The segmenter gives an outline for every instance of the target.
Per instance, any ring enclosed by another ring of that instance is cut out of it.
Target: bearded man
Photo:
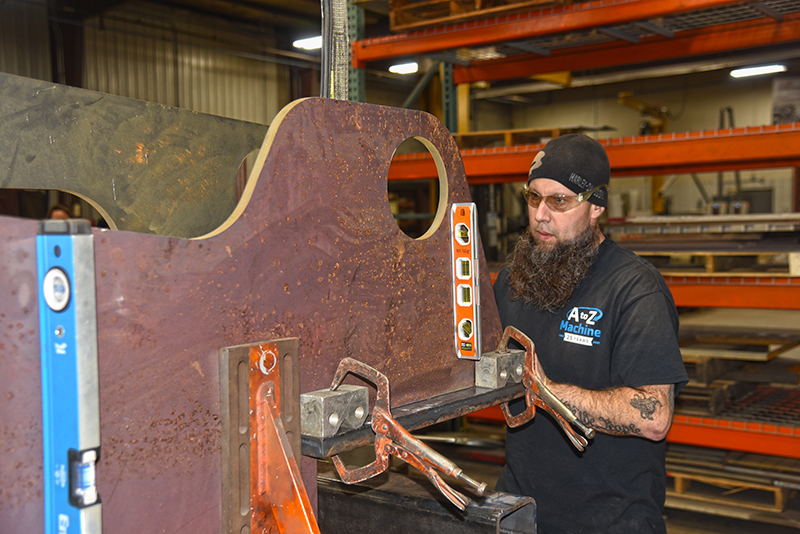
[[[586,424],[597,432],[583,453],[575,450],[552,418],[540,412],[530,423],[506,432],[506,463],[496,487],[499,491],[535,497],[539,533],[666,533],[662,512],[665,496],[665,438],[671,425],[675,396],[688,379],[677,342],[678,316],[674,301],[662,276],[651,264],[607,239],[599,229],[599,220],[606,207],[610,170],[608,158],[601,144],[587,136],[572,134],[552,139],[534,159],[525,191],[530,228],[519,242],[493,287],[503,327],[515,326],[535,343],[537,377]],[[523,411],[524,400],[512,402],[512,414]]]

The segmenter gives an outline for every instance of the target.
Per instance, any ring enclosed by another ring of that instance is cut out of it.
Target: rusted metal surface
[[[219,348],[287,337],[300,338],[300,392],[327,388],[341,358],[351,355],[390,378],[393,408],[472,387],[475,363],[457,359],[453,352],[452,297],[447,227],[437,227],[427,239],[409,239],[394,222],[387,202],[386,176],[392,152],[406,137],[421,136],[439,151],[447,177],[445,213],[450,203],[470,201],[457,146],[441,123],[422,112],[311,98],[289,105],[273,123],[257,163],[261,171],[257,181],[250,181],[240,212],[214,237],[193,240],[117,231],[95,231],[102,455],[97,472],[106,528],[121,534],[137,532],[218,532],[221,521],[221,464]],[[4,217],[0,219],[0,449],[0,531],[41,532],[41,421],[35,242],[36,222]],[[489,281],[486,277],[481,288],[484,344],[495,346],[501,331]],[[481,272],[489,272],[482,257]]]
[[[0,188],[23,189],[49,189],[67,191],[90,201],[104,214],[111,228],[179,237],[197,237],[212,231],[225,221],[235,207],[235,181],[237,170],[247,154],[260,147],[268,126],[241,121],[0,73],[0,166]]]

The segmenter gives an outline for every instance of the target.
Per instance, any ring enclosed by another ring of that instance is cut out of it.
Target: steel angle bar
[[[407,430],[411,431],[422,428],[520,397],[525,393],[522,384],[514,384],[498,389],[472,387],[392,409],[393,418]],[[373,442],[374,434],[369,425],[353,430],[327,438],[322,438],[303,435],[301,440],[302,454],[316,458],[324,458],[362,446]]]
[[[633,24],[646,31],[657,34],[670,39],[674,38],[674,31],[663,27],[654,23],[647,21],[638,21]]]
[[[311,510],[312,504],[306,492],[297,461],[299,457],[299,342],[297,338],[286,338],[265,342],[223,348],[220,352],[220,400],[222,435],[222,533],[274,531],[283,532],[319,532]]]

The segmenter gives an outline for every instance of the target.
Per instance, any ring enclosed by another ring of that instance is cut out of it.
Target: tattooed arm
[[[674,385],[649,385],[636,388],[619,387],[602,390],[589,390],[573,385],[556,383],[547,379],[537,360],[537,374],[539,379],[550,389],[552,393],[568,406],[583,423],[603,433],[620,436],[639,436],[655,441],[665,438],[671,425],[674,406]]]

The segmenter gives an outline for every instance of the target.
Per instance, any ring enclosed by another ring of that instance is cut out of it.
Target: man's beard
[[[588,274],[599,252],[596,239],[595,229],[590,226],[585,231],[570,241],[557,243],[550,249],[536,243],[533,235],[528,231],[519,239],[509,259],[509,278],[512,300],[522,299],[527,304],[535,304],[540,310],[554,312],[562,308],[573,293],[574,289]]]

